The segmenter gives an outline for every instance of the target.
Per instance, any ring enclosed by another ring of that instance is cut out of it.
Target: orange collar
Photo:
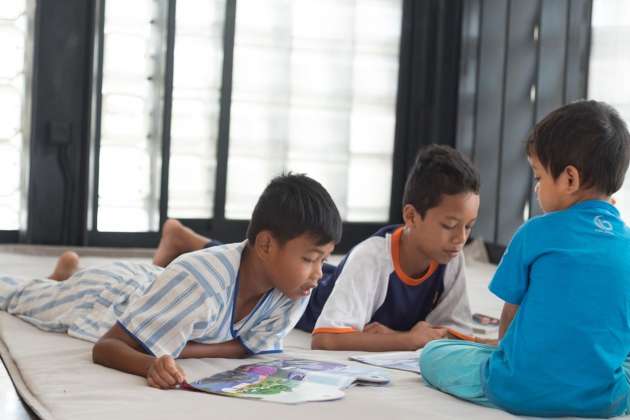
[[[404,272],[400,264],[400,243],[403,230],[402,225],[392,233],[391,241],[392,257],[395,272],[400,279],[406,284],[411,286],[415,286],[419,285],[427,279],[431,277],[438,267],[439,266],[438,261],[432,260],[426,272],[421,277],[416,279],[411,277]]]

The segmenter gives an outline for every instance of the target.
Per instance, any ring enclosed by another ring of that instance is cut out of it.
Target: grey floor
[[[45,277],[50,273],[57,257],[66,249],[59,247],[34,246],[22,245],[0,245],[0,273],[8,275],[26,275],[40,277]],[[20,398],[3,363],[0,363],[0,420],[34,420],[38,418]],[[150,262],[153,250],[139,249],[114,249],[78,248],[78,252],[81,257],[81,266],[86,267],[103,263],[113,259],[124,258],[122,259]],[[469,295],[481,298],[479,302],[471,302],[472,306],[484,313],[491,314],[500,313],[500,307],[496,298],[487,291],[487,281],[485,282],[468,282]],[[488,261],[482,242],[478,244],[473,243],[467,250],[467,257],[472,257],[468,264],[467,273],[472,274],[469,278],[489,279],[494,271],[494,267],[487,264],[480,265],[472,260]],[[334,255],[331,263],[338,263],[342,256]]]
[[[0,419],[11,420],[34,420],[38,418],[20,398],[3,363],[0,363]]]
[[[0,273],[10,275],[29,275],[45,277],[49,274],[58,256],[66,249],[62,247],[17,245],[0,245]],[[39,419],[20,398],[3,363],[0,363],[0,420],[34,420]],[[114,249],[80,248],[78,251],[82,258],[82,265],[88,266],[105,262],[116,256],[128,259],[138,259],[142,261],[149,261],[154,250],[124,249],[126,250]]]

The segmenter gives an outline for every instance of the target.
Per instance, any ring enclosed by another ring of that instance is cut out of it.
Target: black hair
[[[579,171],[581,188],[587,189],[592,188],[598,192],[610,196],[621,188],[630,161],[630,136],[626,125],[615,109],[606,103],[592,100],[583,100],[568,104],[550,113],[534,127],[527,141],[527,154],[538,159],[544,168],[556,179],[568,165],[572,165]]]
[[[332,242],[336,244],[340,241],[342,233],[342,221],[338,210],[330,195],[321,184],[305,175],[287,173],[273,179],[264,190],[255,207],[247,231],[247,238],[252,245],[260,231],[267,230],[282,244],[305,233],[312,235],[315,239],[318,246]]]
[[[439,145],[430,145],[420,149],[406,182],[403,198],[403,206],[407,204],[413,205],[417,212],[424,218],[428,210],[439,205],[443,195],[454,195],[467,192],[478,194],[480,185],[479,174],[472,164],[461,154],[451,147]]]

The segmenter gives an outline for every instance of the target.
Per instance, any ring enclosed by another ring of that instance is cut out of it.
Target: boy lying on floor
[[[151,264],[114,263],[108,266],[78,271],[65,281],[0,277],[0,308],[46,331],[65,332],[72,336],[94,342],[93,357],[95,362],[115,369],[147,377],[148,385],[159,388],[171,388],[185,381],[185,375],[174,358],[236,357],[282,351],[282,340],[299,319],[307,303],[310,292],[322,275],[322,265],[340,239],[342,223],[337,208],[326,190],[317,182],[303,175],[287,175],[275,178],[266,188],[255,207],[248,230],[248,239],[241,243],[218,246],[182,256],[164,269]],[[66,254],[51,277],[61,279],[68,275],[76,265],[76,255]]]

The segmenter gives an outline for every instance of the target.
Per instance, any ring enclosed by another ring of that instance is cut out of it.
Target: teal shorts
[[[458,340],[435,340],[426,345],[421,354],[419,361],[421,373],[425,381],[431,386],[441,391],[462,399],[487,407],[499,408],[489,401],[484,391],[481,371],[483,366],[498,347],[477,343]],[[630,384],[630,358],[623,363],[624,374]],[[624,415],[630,414],[629,408]],[[630,407],[630,395],[628,405]]]
[[[421,373],[425,381],[434,388],[457,397],[483,406],[498,408],[487,399],[483,387],[481,373],[482,366],[487,362],[496,347],[488,345],[458,340],[435,340],[427,344],[422,351],[419,361]]]

